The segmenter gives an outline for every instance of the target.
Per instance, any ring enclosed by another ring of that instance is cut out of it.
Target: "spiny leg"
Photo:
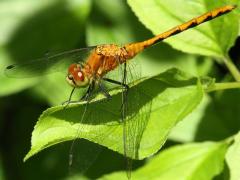
[[[103,84],[100,83],[99,86],[100,90],[107,99],[110,100],[112,97],[111,96]]]
[[[88,88],[85,94],[81,97],[79,101],[86,101],[84,100],[88,101],[94,89],[95,85],[95,84],[93,81],[88,87]]]
[[[72,90],[69,97],[69,99],[66,101],[62,103],[62,105],[65,105],[64,110],[72,101],[71,101],[72,95],[73,95],[75,89],[75,87]],[[66,104],[66,105],[65,104]]]
[[[62,105],[65,105],[64,110],[69,104],[74,103],[75,103],[83,101],[88,101],[91,94],[94,88],[94,82],[92,83],[88,86],[88,88],[86,92],[80,99],[81,100],[76,101],[72,101],[71,99],[75,89],[77,88],[74,87],[71,92],[68,100],[62,103]]]
[[[120,112],[121,111],[122,113],[124,104],[125,103],[127,102],[127,97],[129,89],[129,87],[126,83],[126,78],[127,72],[126,67],[126,63],[124,63],[124,67],[123,76],[122,82],[117,81],[112,79],[107,78],[103,78],[104,81],[110,82],[110,83],[119,85],[123,87],[124,89],[125,87],[124,95],[123,95],[124,97],[122,101],[124,102],[121,104]]]
[[[129,88],[130,87],[126,84],[122,82],[117,81],[112,79],[107,78],[103,78],[103,80],[111,83],[114,84],[120,85],[120,86],[125,88],[126,98],[128,93]],[[121,104],[120,112],[121,111],[122,113],[123,104]]]
[[[104,81],[110,82],[110,83],[119,85],[124,86],[124,87],[127,91],[129,88],[129,86],[128,85],[118,81],[111,79],[107,78],[103,78]]]

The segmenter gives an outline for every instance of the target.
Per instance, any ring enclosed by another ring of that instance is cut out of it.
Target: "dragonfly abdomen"
[[[236,5],[228,5],[216,9],[202,15],[182,24],[175,27],[169,30],[150,39],[140,42],[136,43],[132,43],[125,46],[126,49],[129,53],[129,58],[131,58],[133,57],[146,48],[155,44],[167,38],[177,34],[186,30],[192,28],[217,17],[227,13],[231,11],[237,7]]]
[[[193,19],[175,27],[155,37],[148,40],[142,42],[147,46],[147,47],[157,43],[167,38],[182,32],[186,30],[197,26],[203,23],[213,19],[227,13],[232,11],[232,10],[237,7],[234,5],[226,5],[228,6],[221,7],[213,10]]]

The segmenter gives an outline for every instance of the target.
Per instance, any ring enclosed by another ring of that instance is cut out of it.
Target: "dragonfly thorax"
[[[66,79],[69,84],[74,87],[78,88],[87,86],[89,84],[89,80],[88,75],[87,77],[82,69],[80,64],[71,64],[68,69],[68,73]]]
[[[110,71],[114,70],[119,65],[125,62],[129,59],[128,53],[125,48],[114,44],[110,44],[108,45],[100,45],[95,48],[95,49],[88,58],[86,62],[87,67],[86,65],[84,68],[85,69],[87,74],[91,74],[91,76],[99,77],[103,77],[104,75]]]

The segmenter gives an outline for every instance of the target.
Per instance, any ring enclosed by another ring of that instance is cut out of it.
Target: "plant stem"
[[[227,83],[216,83],[213,85],[206,87],[205,90],[207,92],[218,91],[218,90],[233,89],[240,88],[240,82],[229,82]]]
[[[229,57],[225,57],[227,58],[224,58],[224,62],[227,67],[232,75],[236,81],[240,81],[240,72],[239,71],[232,61]]]

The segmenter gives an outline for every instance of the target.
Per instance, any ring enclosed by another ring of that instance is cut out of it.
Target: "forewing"
[[[94,48],[95,47],[89,47],[87,48],[76,49],[68,51],[67,51],[57,54],[49,56],[47,54],[47,56],[43,58],[30,61],[25,63],[15,64],[6,67],[5,71],[5,75],[9,77],[20,78],[26,78],[38,76],[45,74],[62,71],[67,71],[69,65],[73,63],[84,62]]]

